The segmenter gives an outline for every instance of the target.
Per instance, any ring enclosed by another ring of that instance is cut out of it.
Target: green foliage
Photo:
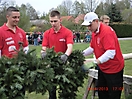
[[[31,26],[30,22],[30,18],[27,12],[26,11],[27,7],[26,9],[26,6],[23,5],[19,8],[20,12],[20,16],[21,14],[20,19],[20,20],[18,24],[19,28],[20,27],[25,31],[29,31],[29,29]]]
[[[131,94],[127,96],[126,95],[126,99],[132,99],[132,94]]]
[[[115,30],[118,37],[132,37],[132,32],[131,34],[132,26],[131,24],[114,24],[110,26]]]
[[[75,28],[75,24],[71,21],[64,20],[63,22],[62,20],[62,24],[69,29],[72,30]]]
[[[111,3],[110,10],[109,8],[108,16],[109,16],[111,21],[114,22],[121,22],[122,20],[121,14],[119,10],[117,10],[116,4]]]
[[[29,93],[33,92],[42,94],[42,95],[46,93],[47,90],[52,90],[50,89],[54,86],[59,86],[59,98],[62,99],[75,99],[77,95],[76,94],[78,90],[78,87],[82,87],[84,82],[84,78],[88,77],[86,73],[82,71],[81,67],[83,64],[85,57],[82,55],[80,50],[74,50],[72,54],[69,56],[68,60],[65,64],[61,61],[60,56],[63,53],[55,53],[53,48],[47,50],[47,54],[45,58],[43,60],[37,57],[36,54],[35,49],[34,49],[30,51],[26,54],[21,49],[15,57],[10,59],[6,57],[2,57],[0,60],[0,86],[0,99],[24,99],[25,97],[25,92],[28,91]]]
[[[17,99],[18,96],[24,97],[24,93],[23,95],[22,92],[20,94],[20,90],[21,92],[23,88],[23,83],[24,79],[21,77],[22,73],[23,72],[18,71],[20,70],[18,66],[15,65],[14,60],[15,59],[9,59],[5,57],[2,57],[0,60],[0,69],[1,67],[0,74],[0,79],[1,77],[0,82],[0,99]]]
[[[122,11],[123,22],[126,23],[132,23],[132,8],[130,9],[126,9]]]
[[[5,5],[4,7],[0,8],[0,26],[2,26],[6,21],[6,16],[5,18],[6,14],[6,9],[7,9]]]
[[[16,63],[22,62],[19,65],[23,66],[22,71],[24,74],[24,84],[25,90],[30,91],[28,92],[33,92],[40,93],[44,94],[49,87],[51,87],[50,84],[51,81],[49,80],[53,79],[54,75],[54,72],[52,68],[48,67],[48,64],[44,61],[39,58],[38,59],[35,52],[34,51],[36,50],[34,50],[30,51],[28,54],[20,53],[22,54],[18,54],[17,60],[19,61]]]
[[[128,84],[126,85],[127,87],[125,88],[128,88],[124,91],[126,91],[125,94],[126,92],[125,97],[127,99],[132,99],[132,84]]]
[[[102,1],[97,7],[95,11],[98,15],[99,16],[101,16],[105,14],[105,9],[106,11],[105,7],[105,3],[104,5]]]
[[[44,94],[49,87],[51,87],[50,83],[54,76],[54,72],[53,69],[48,67],[48,64],[47,64],[40,59],[37,58],[35,53],[34,51],[36,50],[33,50],[26,54],[22,51],[18,52],[18,56],[17,56],[14,58],[10,59],[6,57],[2,57],[0,60],[0,68],[2,68],[0,71],[0,99],[24,99],[25,95],[25,91],[34,92]]]
[[[82,71],[81,67],[83,64],[85,58],[84,57],[81,53],[81,51],[77,50],[73,51],[71,55],[69,56],[68,61],[64,64],[60,59],[60,55],[63,53],[59,53],[57,54],[52,50],[54,49],[51,49],[47,51],[47,55],[44,59],[44,61],[49,61],[50,66],[54,69],[55,75],[55,76],[52,82],[53,84],[53,86],[59,86],[58,93],[59,91],[59,99],[75,99],[76,97],[76,92],[78,91],[78,87],[82,87],[82,86],[84,82],[84,78],[88,77],[87,76],[85,73],[85,72]]]
[[[63,75],[61,75],[62,79],[58,79],[59,87],[60,85],[59,94],[59,99],[76,99],[77,94],[75,93],[78,91],[78,87],[82,87],[82,86],[84,82],[84,78],[85,78],[88,76],[84,73],[86,72],[82,72],[81,67],[83,65],[84,57],[81,53],[81,51],[77,50],[75,50],[70,56],[68,60],[68,62],[65,66],[67,67],[64,68]]]

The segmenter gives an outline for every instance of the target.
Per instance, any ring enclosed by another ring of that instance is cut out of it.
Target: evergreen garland
[[[84,80],[87,76],[87,74],[81,70],[81,67],[83,64],[85,57],[82,55],[80,50],[76,50],[72,52],[72,54],[68,57],[68,61],[65,64],[61,61],[60,56],[63,53],[56,53],[54,52],[54,48],[47,50],[47,54],[45,58],[43,60],[37,57],[35,50],[33,50],[29,51],[26,55],[22,50],[19,51],[17,56],[14,58],[10,59],[6,57],[2,57],[0,60],[0,99],[24,99],[25,97],[25,92],[28,91],[29,93],[34,92],[44,94],[47,90],[51,90],[52,87],[55,86],[58,88],[59,95],[59,99],[74,99],[76,98],[76,94],[78,90],[78,87],[82,87]]]

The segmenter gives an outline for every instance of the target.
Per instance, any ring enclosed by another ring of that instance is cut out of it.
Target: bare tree
[[[87,12],[91,12],[95,11],[95,10],[99,4],[100,2],[100,0],[83,0],[83,1],[85,5],[85,9]]]
[[[68,15],[72,14],[71,13],[72,5],[72,1],[70,0],[66,0],[62,2],[62,4],[67,10]]]
[[[73,10],[72,13],[73,11],[75,18],[79,13],[80,15],[81,9],[80,11],[80,6],[81,4],[77,1],[76,0],[73,4]]]
[[[26,6],[27,10],[26,8],[27,13],[30,17],[30,19],[38,19],[38,17],[39,19],[38,14],[34,8],[28,3],[26,5],[22,4],[21,7],[24,6]]]
[[[61,5],[57,6],[57,8],[56,8],[61,14],[62,15],[71,15],[72,3],[72,1],[70,0],[66,0],[62,2]]]
[[[130,8],[132,8],[132,0],[128,0],[130,3]]]

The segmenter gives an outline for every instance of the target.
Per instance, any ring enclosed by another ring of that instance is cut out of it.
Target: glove
[[[60,56],[60,59],[65,63],[67,61],[68,57],[66,54],[64,54]]]
[[[87,71],[90,69],[91,69],[97,66],[97,65],[94,61],[92,62],[87,62],[82,65],[82,70],[86,72]]]
[[[82,55],[84,55],[84,52],[81,52]]]
[[[47,53],[43,51],[42,53],[41,51],[41,58],[44,59],[46,57]]]

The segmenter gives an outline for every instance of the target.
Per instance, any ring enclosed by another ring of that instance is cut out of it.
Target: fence
[[[84,95],[82,99],[87,99],[90,89],[94,89],[92,90],[92,94],[91,98],[94,99],[95,97],[95,92],[94,88],[92,88],[91,88],[93,84],[93,87],[95,87],[94,80],[94,79],[98,79],[98,70],[92,69],[90,69],[88,75],[89,77],[87,87],[85,91]],[[124,90],[125,97],[126,97],[132,93],[131,87],[132,83],[132,76],[128,75],[123,75]],[[123,54],[123,57],[125,60],[132,59],[132,53],[127,53],[129,54]],[[94,60],[93,58],[89,59],[86,59],[86,62],[90,62]]]

